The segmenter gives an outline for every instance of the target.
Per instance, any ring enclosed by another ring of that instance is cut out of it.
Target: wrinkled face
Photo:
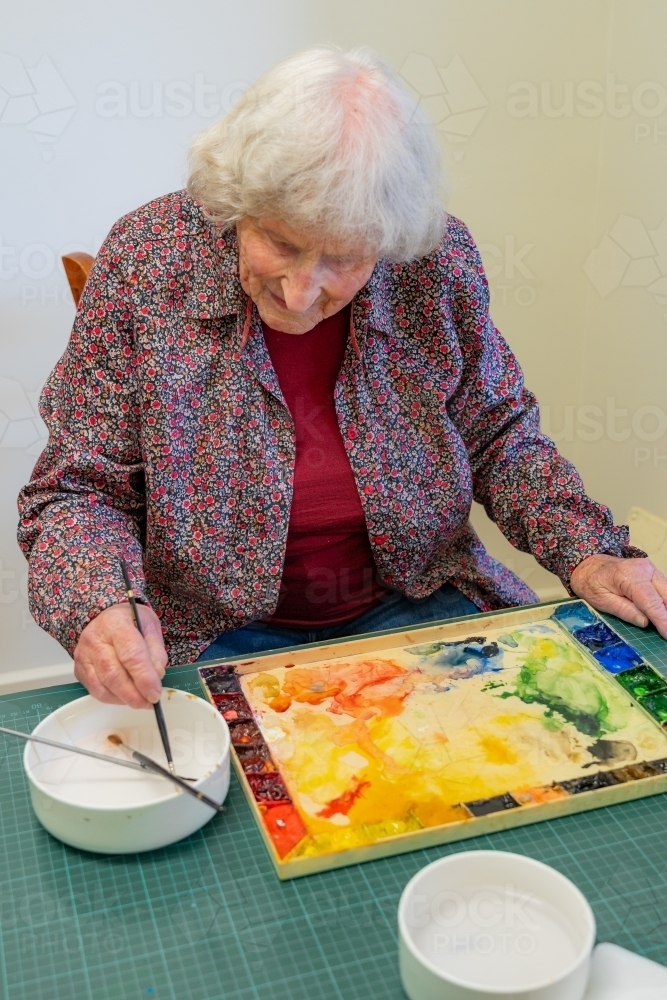
[[[239,271],[242,287],[255,303],[263,321],[273,329],[295,335],[306,333],[322,320],[346,306],[369,279],[377,260],[377,256],[369,256],[366,248],[347,245],[325,239],[318,240],[290,227],[280,219],[271,217],[253,218],[246,216],[237,225],[239,248]]]

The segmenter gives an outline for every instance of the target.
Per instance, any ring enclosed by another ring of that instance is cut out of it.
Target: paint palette
[[[546,606],[516,609],[455,622],[362,637],[198,668],[204,692],[229,724],[236,770],[280,878],[284,879],[479,835],[667,791],[667,681],[586,604],[573,601]]]

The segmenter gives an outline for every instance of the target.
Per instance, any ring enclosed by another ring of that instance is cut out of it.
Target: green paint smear
[[[631,707],[624,692],[618,691],[588,664],[577,649],[566,642],[559,642],[550,638],[528,639],[525,657],[514,691],[504,693],[498,697],[505,698],[515,695],[527,704],[538,703],[546,708],[544,724],[547,729],[559,728],[559,718],[572,723],[581,733],[598,738],[604,734],[620,730],[628,724]]]
[[[510,633],[508,634],[504,634],[498,637],[498,642],[510,648],[518,648],[519,643],[515,637]]]

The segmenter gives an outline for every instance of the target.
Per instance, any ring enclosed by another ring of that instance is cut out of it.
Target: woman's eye
[[[295,248],[290,244],[286,242],[273,238],[271,241],[273,245],[279,252],[284,253],[291,253],[295,251]]]

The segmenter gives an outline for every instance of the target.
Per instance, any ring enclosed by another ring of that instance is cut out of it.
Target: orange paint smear
[[[307,667],[293,669],[283,682],[282,695],[287,695],[297,702],[313,704],[320,704],[331,697],[332,702],[328,710],[335,714],[347,714],[356,718],[367,719],[377,716],[385,718],[397,716],[401,713],[404,701],[419,681],[421,677],[390,660],[367,660],[352,664]]]
[[[262,808],[264,824],[272,840],[281,859],[285,857],[307,835],[307,831],[298,812],[293,804],[284,803],[278,805]]]
[[[282,713],[288,710],[292,703],[292,699],[287,694],[281,694],[268,701],[269,708],[278,713]]]
[[[337,746],[356,745],[364,752],[375,759],[382,762],[386,766],[391,768],[395,766],[395,762],[374,743],[365,722],[361,720],[356,720],[351,724],[337,727],[332,734],[332,740]]]
[[[513,797],[522,805],[536,805],[569,797],[568,794],[564,789],[557,785],[550,785],[527,789],[512,793]]]
[[[333,799],[321,810],[316,814],[320,817],[328,819],[337,814],[347,815],[357,799],[362,795],[365,789],[371,787],[371,782],[366,780],[359,780],[357,777],[353,778],[351,787],[347,789],[339,796]]]
[[[285,679],[283,685],[282,693],[289,696],[298,702],[317,705],[339,693],[343,688],[343,682],[333,683],[328,675],[329,671],[325,668],[313,667],[315,668],[293,668]]]

